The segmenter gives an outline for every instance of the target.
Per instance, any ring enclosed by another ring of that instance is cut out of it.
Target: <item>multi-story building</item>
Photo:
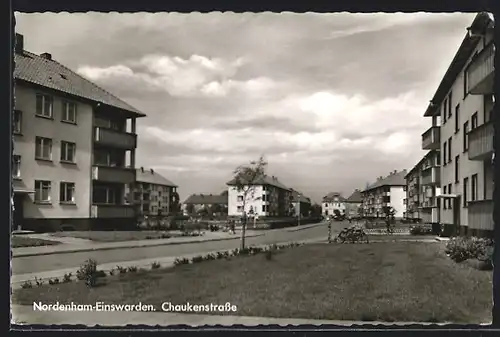
[[[360,209],[362,206],[362,197],[361,190],[357,189],[355,189],[353,193],[345,200],[345,212],[347,216],[352,217],[358,217],[360,214]]]
[[[331,216],[335,214],[335,210],[338,210],[341,214],[345,214],[346,205],[345,204],[345,199],[340,192],[330,192],[330,193],[323,197],[322,204],[322,214],[325,216]]]
[[[492,119],[495,101],[493,93],[494,61],[495,47],[493,37],[494,20],[491,14],[479,13],[475,18],[442,80],[424,115],[432,118],[432,126],[422,136],[422,145],[424,149],[441,149],[440,185],[441,189],[440,221],[444,227],[459,231],[463,235],[485,236],[492,235],[493,227],[493,167],[492,163],[493,147],[493,130]]]
[[[183,203],[183,213],[186,215],[191,215],[199,213],[201,210],[206,209],[208,213],[223,215],[227,215],[228,211],[228,195],[227,191],[225,191],[219,195],[215,194],[194,194],[189,196]]]
[[[246,214],[252,213],[258,216],[275,217],[285,217],[290,215],[292,206],[291,201],[291,190],[279,181],[277,177],[273,176],[264,175],[256,179],[252,187],[253,195],[250,193],[247,194],[247,199],[245,202],[245,209],[243,209],[244,200],[243,192],[239,192],[234,179],[228,182],[228,216],[242,216],[244,210]]]
[[[380,176],[375,183],[368,186],[365,190],[361,192],[363,201],[362,205],[363,211],[363,215],[366,217],[385,217],[385,209],[388,207],[392,207],[395,212],[394,216],[399,219],[403,218],[406,211],[406,207],[403,200],[406,198],[406,182],[405,177],[407,173],[407,170],[399,171],[395,170],[385,177]]]
[[[15,109],[13,113],[13,155],[12,170],[13,176],[14,226],[39,231],[45,231],[61,229],[122,228],[136,225],[133,206],[126,203],[126,186],[135,180],[135,151],[137,142],[136,119],[145,115],[133,107],[54,60],[48,52],[38,55],[24,50],[24,40],[22,35],[16,34],[14,79],[15,83]]]
[[[303,217],[309,216],[310,215],[311,205],[311,200],[302,193],[292,189],[291,192],[292,201],[291,202],[293,206],[293,215],[297,216],[299,214]]]
[[[135,207],[137,216],[152,216],[167,215],[178,210],[175,209],[179,199],[177,191],[178,186],[167,179],[152,169],[145,169],[142,167],[136,170],[136,178],[134,182],[131,186],[131,193]]]
[[[427,224],[437,224],[440,222],[439,213],[439,209],[440,181],[440,155],[439,150],[431,150],[409,171],[405,177],[407,185],[406,190],[406,198],[405,200],[406,210],[405,219],[416,222],[421,222]]]

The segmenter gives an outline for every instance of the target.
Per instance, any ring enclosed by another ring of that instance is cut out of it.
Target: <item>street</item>
[[[131,248],[101,251],[68,253],[62,254],[21,257],[12,259],[12,274],[19,274],[30,273],[77,267],[87,259],[92,258],[96,260],[99,264],[106,263],[129,261],[160,257],[180,256],[189,254],[209,252],[211,251],[238,248],[240,244],[239,237],[239,231],[235,236],[235,240],[214,241],[210,241],[199,243],[170,245],[151,247]],[[265,235],[246,239],[247,245],[271,244],[282,242],[316,239],[326,239],[328,231],[327,223],[321,225],[296,231],[289,231],[293,228],[288,228],[266,231]],[[333,222],[332,231],[332,237],[337,231],[349,225],[345,222]]]

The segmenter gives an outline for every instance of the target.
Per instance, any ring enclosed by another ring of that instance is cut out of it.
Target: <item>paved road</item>
[[[169,245],[153,247],[131,248],[104,251],[84,252],[50,255],[26,257],[20,257],[12,259],[12,274],[21,274],[77,267],[87,259],[92,258],[96,260],[99,264],[106,263],[129,261],[160,257],[178,256],[226,249],[239,248],[239,239],[234,240],[216,241],[188,244]],[[266,231],[265,235],[246,239],[248,245],[266,244],[270,244],[289,241],[294,241],[314,239],[326,239],[328,230],[326,224],[321,225],[293,232],[289,228],[277,230]],[[347,225],[341,222],[334,222],[334,233]]]

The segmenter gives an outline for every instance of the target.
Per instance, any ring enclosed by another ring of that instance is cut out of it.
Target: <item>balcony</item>
[[[135,212],[133,206],[134,205],[103,204],[97,205],[91,205],[91,218],[131,218],[135,216]]]
[[[425,150],[436,150],[440,149],[440,127],[438,126],[432,126],[426,131],[422,134],[422,149]]]
[[[423,209],[428,208],[437,208],[438,206],[437,199],[438,201],[438,199],[434,197],[431,197],[421,203],[419,208]]]
[[[127,150],[132,150],[136,148],[137,140],[136,134],[121,132],[115,130],[99,127],[95,127],[94,141],[98,144],[105,145]]]
[[[421,184],[426,186],[439,185],[440,183],[440,168],[438,167],[431,167],[421,172],[422,173],[422,177]]]
[[[493,200],[482,200],[478,201],[468,202],[468,227],[470,228],[484,230],[493,230],[494,226],[493,219]]]
[[[467,89],[470,94],[481,95],[489,94],[493,93],[494,75],[494,60],[495,48],[494,43],[491,43],[482,50],[471,62],[467,70]]]
[[[92,179],[98,181],[108,182],[113,183],[127,184],[132,183],[135,179],[135,173],[134,169],[127,168],[123,167],[101,166],[94,165],[92,168]]]
[[[491,158],[493,151],[493,137],[494,131],[492,122],[488,122],[479,126],[472,130],[468,134],[468,143],[469,141],[468,156],[469,160],[474,160],[483,161]]]

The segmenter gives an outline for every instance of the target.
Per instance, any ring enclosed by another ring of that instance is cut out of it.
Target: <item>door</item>
[[[24,211],[23,213],[24,201],[23,203],[25,194],[14,194],[14,199],[13,197],[14,204],[13,217],[13,221],[11,230],[16,230],[22,226]]]
[[[458,235],[460,234],[461,216],[461,197],[459,194],[457,197],[453,199],[453,222],[455,226],[456,230],[456,234]]]

